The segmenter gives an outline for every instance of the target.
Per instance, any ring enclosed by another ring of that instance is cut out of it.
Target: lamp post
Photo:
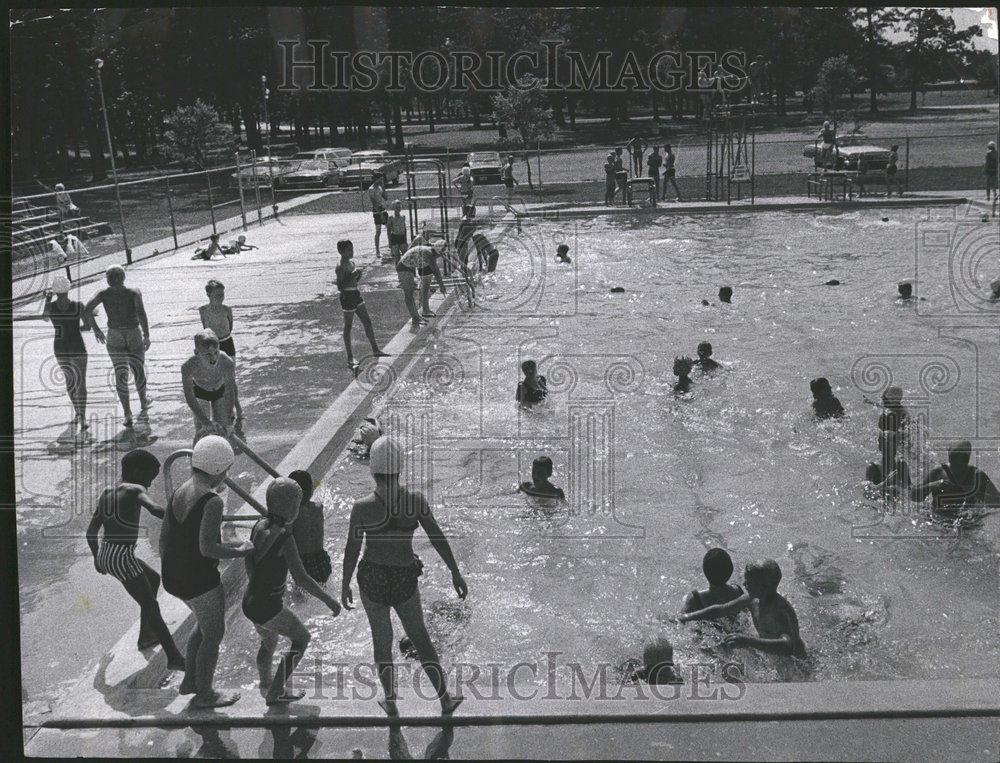
[[[268,166],[272,195],[272,212],[277,219],[277,211],[275,183],[273,169],[274,158],[271,149],[271,145],[270,124],[268,114],[268,104],[269,92],[266,75],[262,75],[261,80],[263,105],[264,123],[265,132],[267,139]]]
[[[122,232],[123,243],[125,248],[126,264],[132,264],[132,252],[128,245],[127,235],[117,176],[115,158],[102,83],[101,70],[104,64],[103,60],[99,58],[95,60],[96,75],[106,136],[110,157],[111,167]]]

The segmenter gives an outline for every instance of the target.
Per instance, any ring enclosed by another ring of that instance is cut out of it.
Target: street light
[[[277,218],[277,210],[275,182],[273,172],[273,157],[271,147],[270,125],[268,115],[268,102],[269,92],[266,75],[262,75],[261,80],[263,104],[264,122],[265,131],[267,138],[268,167],[271,184],[272,194],[272,208],[275,218]]]
[[[132,264],[132,252],[128,245],[127,235],[117,176],[114,151],[112,143],[111,135],[103,88],[101,73],[104,63],[102,59],[95,59],[96,75],[108,148],[110,156],[111,167],[121,225],[123,242],[126,256],[126,264]]]

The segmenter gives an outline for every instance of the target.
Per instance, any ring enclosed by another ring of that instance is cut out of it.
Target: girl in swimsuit
[[[467,587],[446,538],[423,495],[406,489],[399,484],[399,475],[402,465],[402,451],[396,443],[383,436],[374,443],[371,450],[371,469],[376,485],[374,493],[354,503],[343,562],[342,602],[345,608],[352,609],[353,599],[350,585],[356,566],[361,600],[367,614],[372,634],[374,657],[386,699],[378,704],[390,715],[397,715],[393,657],[393,633],[389,610],[394,610],[418,653],[424,670],[435,687],[443,714],[453,713],[463,699],[449,695],[438,655],[425,626],[418,584],[423,565],[412,549],[413,534],[419,526],[423,528],[435,549],[452,573],[452,583],[460,599],[467,596]],[[364,557],[358,563],[364,541]]]
[[[81,333],[88,325],[84,315],[84,306],[80,303],[69,299],[70,281],[61,274],[54,278],[51,291],[46,294],[43,316],[55,329],[53,352],[65,379],[66,388],[75,412],[74,420],[71,426],[74,433],[79,426],[81,434],[87,430],[86,415],[87,392],[86,379],[88,355]]]
[[[703,572],[709,584],[709,588],[703,591],[693,590],[685,597],[682,609],[684,613],[697,611],[709,606],[727,603],[736,599],[745,593],[739,585],[732,585],[728,582],[734,570],[732,559],[724,549],[718,548],[712,548],[703,557]]]
[[[344,318],[343,334],[348,366],[353,369],[356,365],[353,356],[351,340],[354,314],[359,316],[375,357],[387,357],[388,353],[381,351],[376,340],[371,320],[358,286],[359,281],[363,271],[355,268],[353,261],[353,243],[349,240],[339,240],[337,246],[341,259],[335,271],[335,277]]]
[[[253,623],[261,638],[261,644],[256,659],[260,680],[260,691],[269,705],[293,702],[304,697],[304,692],[286,692],[285,687],[311,639],[310,633],[299,619],[282,601],[289,571],[300,587],[325,603],[336,617],[340,611],[340,604],[306,573],[292,530],[302,499],[302,490],[293,478],[282,477],[274,480],[267,488],[266,497],[268,516],[258,521],[250,534],[254,550],[245,560],[248,574],[248,584],[242,603],[243,614]],[[282,658],[277,673],[272,673],[274,655],[279,636],[286,636],[291,642],[291,648]]]
[[[217,335],[210,329],[204,329],[194,336],[195,352],[182,366],[182,381],[185,399],[194,416],[196,442],[205,435],[214,433],[227,436],[231,433],[235,418],[236,387],[235,364],[232,358],[221,351]]]
[[[218,659],[219,648],[225,629],[225,597],[217,566],[220,559],[243,557],[253,552],[254,546],[248,543],[230,544],[220,542],[223,502],[214,489],[222,484],[235,458],[232,448],[226,440],[214,435],[207,435],[195,445],[191,458],[192,476],[169,497],[160,538],[161,573],[164,590],[184,601],[196,617],[196,626],[186,645],[185,674],[179,688],[181,694],[195,694],[193,705],[200,708],[220,707],[235,704],[240,694],[220,694],[213,687],[214,672]]]

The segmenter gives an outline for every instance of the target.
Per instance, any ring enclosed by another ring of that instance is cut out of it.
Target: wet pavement
[[[123,434],[109,358],[90,333],[84,334],[88,352],[88,414],[96,443],[77,449],[53,446],[73,415],[51,350],[53,328],[43,321],[17,321],[14,332],[16,461],[23,690],[27,717],[46,713],[50,705],[131,626],[138,612],[115,579],[95,573],[84,535],[96,494],[115,478],[117,460],[131,446],[145,446],[162,460],[176,448],[190,447],[194,426],[181,392],[179,365],[191,354],[191,337],[200,327],[197,307],[207,301],[204,286],[209,277],[223,281],[234,314],[238,380],[248,443],[269,462],[278,463],[353,378],[346,362],[342,338],[342,316],[333,282],[337,239],[353,238],[359,266],[374,264],[371,217],[360,214],[296,216],[249,232],[248,241],[260,249],[209,262],[191,261],[189,251],[159,256],[128,268],[127,284],[142,289],[153,343],[147,354],[148,390],[154,401],[148,427],[136,426],[136,438],[121,445],[114,441]],[[379,283],[365,294],[379,342],[385,344],[406,322],[405,308],[389,267],[376,263],[365,277]],[[247,488],[260,484],[264,472],[241,456],[231,473]],[[140,539],[137,556],[153,564],[159,523],[147,522],[148,539]],[[361,326],[355,321],[355,355],[364,367],[371,357]],[[84,303],[103,285],[96,281],[69,295]],[[41,314],[40,301],[18,308],[17,317]],[[153,500],[163,499],[162,477],[152,487]]]

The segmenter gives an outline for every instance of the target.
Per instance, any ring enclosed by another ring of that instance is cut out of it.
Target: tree
[[[192,164],[200,169],[207,167],[208,159],[212,151],[224,148],[232,145],[231,126],[221,122],[218,113],[213,108],[198,98],[192,106],[180,106],[165,119],[167,128],[164,134],[165,152],[169,157],[183,162],[186,171]]]
[[[812,95],[822,106],[825,111],[837,119],[840,99],[845,93],[853,91],[857,87],[858,81],[858,76],[847,53],[827,59],[822,65],[816,79],[816,83],[812,89]]]
[[[548,97],[542,89],[541,82],[533,76],[525,75],[517,82],[517,86],[510,86],[504,91],[494,96],[493,101],[494,115],[497,122],[505,125],[516,133],[516,139],[501,139],[498,143],[501,150],[507,149],[512,144],[522,149],[527,168],[527,173],[529,188],[533,189],[530,163],[527,152],[540,138],[551,136],[554,130],[554,123],[551,115]]]
[[[866,58],[865,56],[866,75],[870,98],[870,110],[873,114],[878,112],[877,97],[878,89],[885,81],[882,75],[884,71],[882,60],[890,48],[884,36],[885,32],[890,31],[901,19],[898,8],[869,6],[855,9],[855,20],[863,29],[865,36]]]
[[[934,8],[905,8],[902,14],[903,26],[911,38],[904,46],[910,91],[910,111],[917,111],[917,92],[925,85],[927,73],[947,59],[953,59],[965,56],[972,50],[971,40],[982,32],[978,25],[973,25],[963,30],[958,30],[952,17]]]

